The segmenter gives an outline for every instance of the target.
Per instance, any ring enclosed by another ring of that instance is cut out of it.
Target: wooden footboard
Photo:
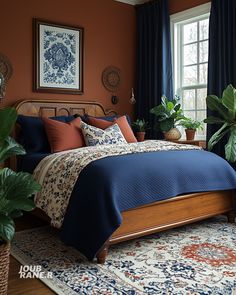
[[[117,243],[157,232],[211,217],[220,214],[226,214],[228,217],[230,222],[235,222],[236,210],[235,191],[215,191],[213,192],[207,192],[190,194],[176,197],[167,200],[154,203],[148,205],[125,211],[122,213],[123,221],[120,227],[112,235],[109,240],[99,252],[97,255],[97,261],[104,264],[109,245]]]

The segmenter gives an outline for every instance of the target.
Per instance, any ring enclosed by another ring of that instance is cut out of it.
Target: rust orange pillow
[[[48,139],[51,149],[52,152],[58,152],[77,148],[84,147],[85,145],[84,139],[80,128],[81,122],[81,118],[79,118],[79,117],[68,123],[58,121],[43,117],[44,118],[42,118]]]
[[[99,128],[104,130],[108,128],[109,127],[114,124],[114,122],[96,118],[94,117],[88,117],[88,124],[93,126],[97,128]]]
[[[119,127],[123,135],[128,143],[132,143],[137,142],[137,140],[127,120],[126,116],[122,116],[116,119],[112,122],[107,121],[102,119],[98,119],[93,117],[89,117],[88,119],[88,123],[91,125],[101,129],[105,129],[112,125],[116,123]]]

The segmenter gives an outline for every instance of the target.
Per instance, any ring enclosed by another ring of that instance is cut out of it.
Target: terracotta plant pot
[[[196,131],[196,129],[185,129],[186,135],[186,139],[189,140],[194,140]]]
[[[138,141],[139,142],[140,142],[144,141],[145,137],[145,132],[136,132],[136,137]]]
[[[179,130],[180,129],[174,128],[170,129],[168,132],[164,132],[164,135],[165,139],[170,141],[173,140],[179,140],[181,136],[181,134]]]
[[[10,243],[2,243],[4,244],[0,244],[0,294],[7,294],[8,282],[9,265],[10,249]]]

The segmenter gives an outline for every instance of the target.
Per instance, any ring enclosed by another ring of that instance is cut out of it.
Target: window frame
[[[178,89],[185,90],[195,90],[195,96],[196,98],[196,93],[198,89],[203,89],[207,87],[207,84],[199,84],[188,86],[183,86],[183,68],[181,67],[183,64],[183,54],[184,50],[178,50],[175,46],[176,42],[180,40],[182,46],[184,44],[183,37],[183,26],[189,23],[193,23],[194,22],[203,20],[210,15],[211,3],[212,2],[208,2],[208,3],[174,14],[170,16],[171,37],[172,57],[173,73],[174,79],[173,84],[176,95],[181,95]],[[190,109],[185,111],[195,111],[195,116],[198,111],[205,111],[205,109],[197,109],[197,101],[195,98],[195,108],[190,110]],[[196,43],[198,47],[200,43],[205,41],[210,39],[204,39],[199,42],[199,35],[196,42],[190,42],[187,44]],[[206,64],[206,62],[199,63],[199,47],[198,49],[197,66],[199,67],[200,64]],[[205,139],[205,135],[197,135],[196,138],[199,139]],[[199,81],[199,68],[198,70],[198,83]],[[177,24],[181,28],[177,30]],[[198,29],[198,35],[199,33],[199,27]]]

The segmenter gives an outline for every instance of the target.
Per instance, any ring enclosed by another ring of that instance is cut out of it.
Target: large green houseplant
[[[210,124],[218,124],[220,129],[213,134],[208,143],[208,150],[212,150],[212,149],[224,136],[228,135],[228,141],[225,145],[225,157],[229,162],[234,163],[236,162],[236,89],[232,85],[228,85],[226,89],[223,91],[222,98],[218,98],[216,95],[211,95],[207,96],[206,100],[208,108],[216,113],[216,116],[210,116],[203,122]]]
[[[158,131],[162,131],[166,139],[170,139],[165,136],[174,129],[177,133],[180,139],[181,136],[180,132],[176,130],[177,122],[185,118],[183,114],[179,100],[179,97],[177,96],[172,100],[168,99],[167,97],[163,95],[161,99],[161,103],[150,110],[150,113],[154,114],[157,118],[158,123],[157,123],[155,127]]]
[[[10,241],[11,241],[14,235],[15,231],[14,218],[22,216],[22,211],[30,211],[35,207],[32,195],[40,190],[40,186],[33,178],[31,174],[22,172],[17,173],[8,168],[0,168],[0,294],[6,294],[8,274],[9,256]],[[5,160],[14,155],[20,155],[25,154],[23,147],[16,142],[10,135],[17,118],[17,114],[15,108],[7,108],[3,109],[0,109],[0,165],[2,166]]]

